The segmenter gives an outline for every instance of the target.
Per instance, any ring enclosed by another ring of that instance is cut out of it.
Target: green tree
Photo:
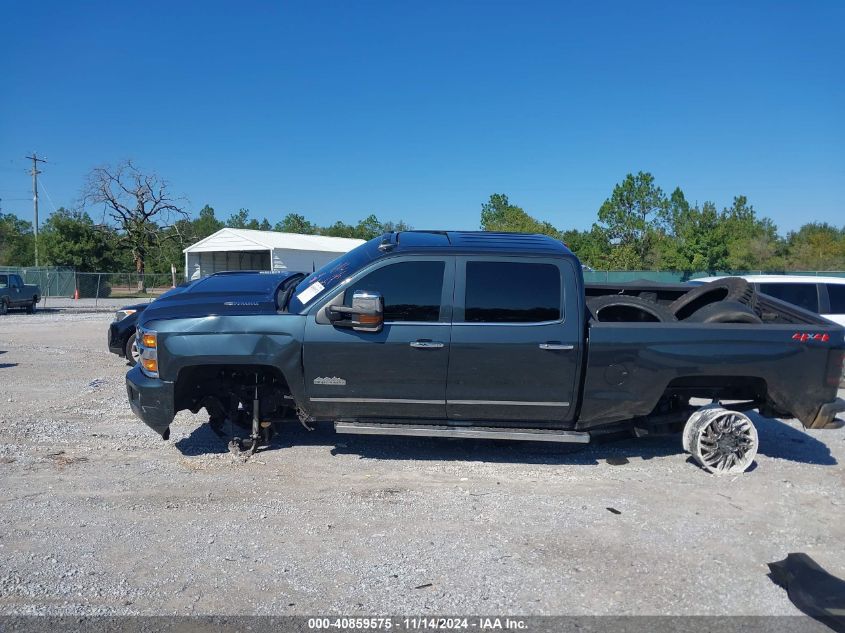
[[[338,221],[333,224],[320,230],[320,234],[329,236],[353,238],[357,237],[355,227],[340,221]]]
[[[605,269],[609,268],[608,255],[611,249],[606,236],[599,228],[595,227],[589,231],[569,230],[561,233],[560,238],[564,243],[579,259],[582,263],[597,269]]]
[[[224,228],[225,224],[216,218],[214,208],[207,204],[200,210],[197,218],[193,220],[192,224],[191,239],[198,241],[203,239]]]
[[[31,223],[21,219],[13,214],[6,214],[0,213],[0,265],[11,266],[34,266],[34,237]]]
[[[359,239],[369,240],[382,235],[385,231],[382,224],[374,214],[372,214],[359,221],[359,222],[355,228],[353,236]]]
[[[706,201],[701,207],[691,207],[673,193],[674,200],[670,199],[670,219],[668,223],[671,228],[665,239],[660,240],[661,260],[663,268],[688,272],[701,271],[718,271],[726,266],[727,247],[720,229],[720,219],[715,204]]]
[[[787,238],[789,254],[788,261],[791,268],[797,270],[845,270],[845,228],[839,229],[826,223],[810,223],[802,226],[798,231],[790,233]]]
[[[281,232],[301,234],[317,234],[319,231],[318,227],[306,219],[303,215],[294,213],[289,213],[279,222],[275,225],[273,230]]]
[[[506,194],[492,194],[487,202],[482,204],[481,217],[481,228],[485,231],[536,233],[549,235],[560,240],[560,232],[549,222],[537,220],[524,211],[521,207],[511,204]]]
[[[236,213],[232,214],[226,222],[226,226],[230,228],[243,229],[249,229],[258,230],[259,224],[257,220],[253,218],[250,218],[250,210],[242,208]]]
[[[722,238],[727,246],[728,253],[725,262],[725,269],[734,271],[757,270],[773,270],[782,269],[784,265],[782,257],[783,245],[777,233],[777,226],[768,218],[758,219],[755,210],[748,202],[746,196],[735,196],[730,207],[723,209],[720,219],[720,229]]]
[[[112,271],[116,269],[118,262],[117,248],[116,243],[118,239],[114,231],[106,227],[96,227],[87,212],[77,211],[70,211],[62,207],[49,216],[39,235],[39,242],[43,250],[47,265],[72,267],[79,272],[89,272]]]
[[[609,258],[615,265],[629,269],[642,269],[648,266],[648,256],[655,240],[655,233],[662,229],[666,217],[668,202],[664,193],[654,182],[653,176],[646,172],[639,172],[635,175],[629,173],[623,181],[615,186],[611,195],[601,206],[598,212],[598,227],[605,232],[612,247]]]

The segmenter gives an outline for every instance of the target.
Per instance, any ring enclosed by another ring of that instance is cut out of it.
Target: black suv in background
[[[108,331],[108,347],[110,352],[127,359],[133,367],[138,361],[138,351],[135,345],[135,335],[139,314],[145,310],[150,302],[125,306],[117,311]]]

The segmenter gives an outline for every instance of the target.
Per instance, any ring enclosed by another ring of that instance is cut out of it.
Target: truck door
[[[325,418],[418,418],[445,419],[446,378],[450,348],[451,301],[454,277],[454,258],[421,256],[382,260],[361,272],[342,288],[328,297],[309,314],[306,325],[304,352],[305,387],[312,416]],[[333,325],[326,315],[326,306],[335,302],[350,306],[355,290],[380,292],[384,300],[384,324],[381,333],[361,332]]]
[[[454,317],[447,385],[447,413],[449,418],[466,420],[564,423],[572,418],[575,404],[576,385],[582,345],[582,322],[580,289],[575,283],[575,272],[571,260],[550,258],[512,258],[474,256],[457,258]]]
[[[19,275],[15,274],[11,274],[9,277],[9,299],[10,305],[19,305],[22,301],[22,281]]]

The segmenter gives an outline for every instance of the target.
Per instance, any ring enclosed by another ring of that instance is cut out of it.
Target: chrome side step
[[[335,421],[335,429],[336,433],[353,434],[409,436],[462,438],[496,439],[571,443],[587,443],[591,440],[589,433],[584,432],[550,429],[507,428],[495,427],[393,424],[349,421]]]

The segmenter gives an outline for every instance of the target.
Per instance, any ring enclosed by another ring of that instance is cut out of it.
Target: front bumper
[[[174,407],[174,383],[148,377],[141,370],[140,366],[135,365],[126,375],[126,385],[130,405],[134,414],[166,440],[169,436],[169,426],[175,414]]]
[[[808,428],[819,429],[833,429],[840,428],[845,424],[842,420],[836,419],[836,415],[841,412],[845,411],[845,401],[841,397],[821,406],[816,416],[808,426]]]

